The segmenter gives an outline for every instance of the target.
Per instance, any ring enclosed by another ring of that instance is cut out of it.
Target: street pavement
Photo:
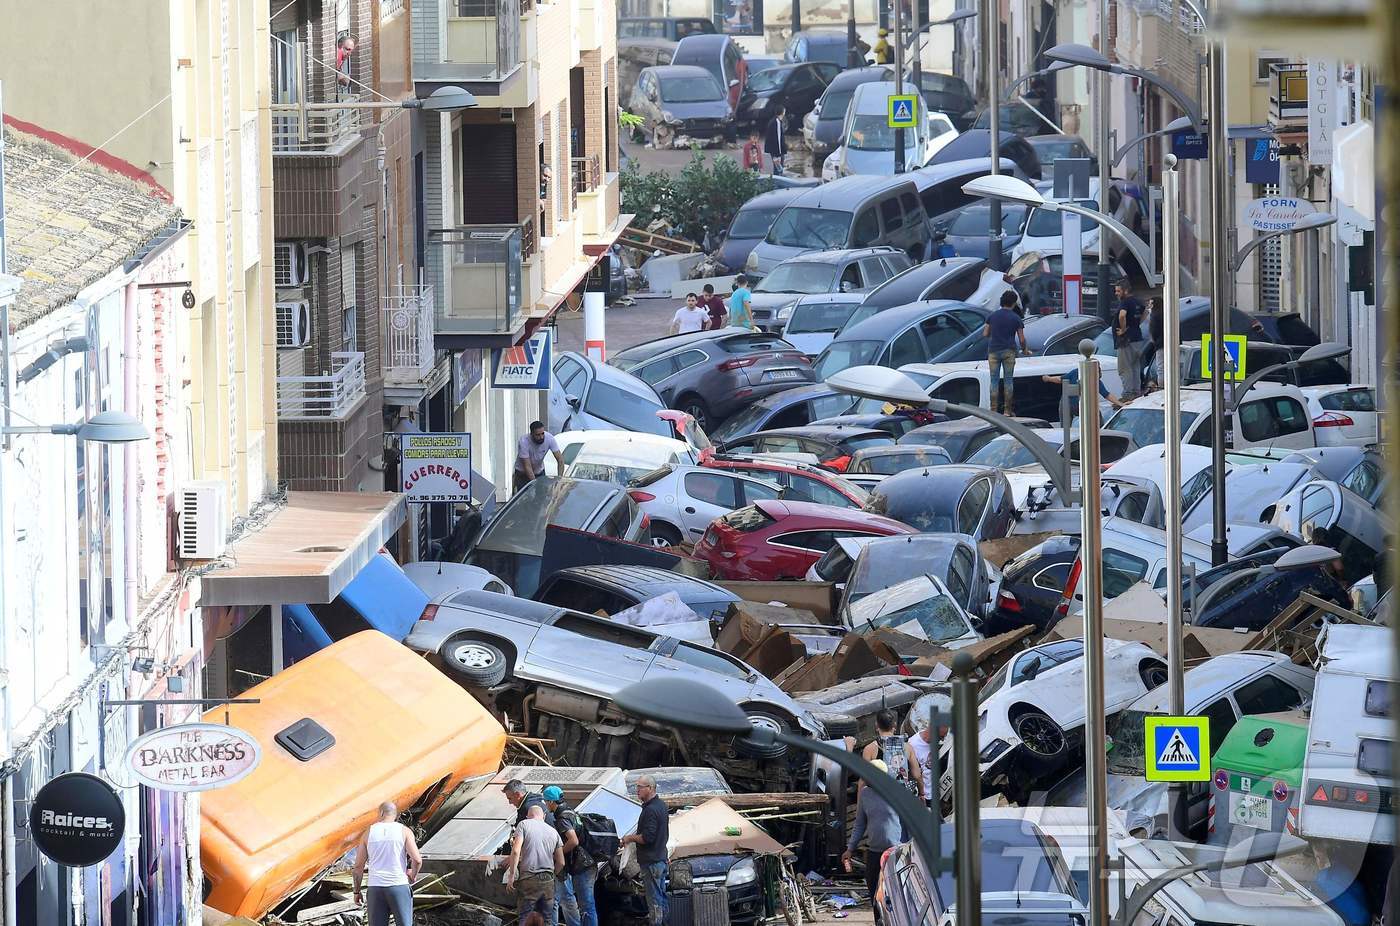
[[[606,350],[609,355],[634,345],[665,336],[676,310],[684,301],[668,297],[657,298],[634,297],[635,305],[617,304],[606,308]],[[557,344],[560,351],[584,351],[584,316],[582,311],[572,312],[562,308],[557,316]]]

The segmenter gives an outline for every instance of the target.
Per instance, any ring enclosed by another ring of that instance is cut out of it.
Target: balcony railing
[[[358,100],[358,96],[349,96],[339,102],[349,104],[347,108],[332,110],[303,110],[296,104],[277,104],[272,106],[272,141],[274,154],[324,154],[345,144],[353,137],[358,135],[361,126],[360,111],[352,106]]]
[[[602,183],[601,161],[597,154],[584,157],[571,158],[574,183],[574,189],[576,193],[587,193],[597,189]]]
[[[279,420],[336,420],[344,418],[366,394],[364,360],[364,352],[336,352],[331,354],[331,371],[328,375],[313,376],[277,377]]]
[[[384,332],[384,378],[387,383],[417,383],[428,377],[434,368],[436,353],[433,341],[434,323],[434,299],[432,286],[402,286],[393,288],[383,304],[382,313]]]
[[[444,250],[444,267],[450,281],[450,299],[441,300],[437,308],[435,330],[440,334],[464,334],[502,332],[511,330],[521,309],[522,297],[522,263],[527,256],[526,241],[533,248],[533,221],[517,225],[473,225],[430,231],[433,242]]]
[[[466,65],[477,79],[501,80],[521,63],[520,34],[521,0],[448,0],[448,61],[455,65]]]

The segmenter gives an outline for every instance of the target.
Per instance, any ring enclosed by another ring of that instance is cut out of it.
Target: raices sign
[[[85,773],[68,773],[50,780],[34,795],[29,814],[30,834],[39,851],[59,864],[71,867],[84,867],[101,863],[119,847],[124,837],[125,816],[121,800],[111,785],[96,776]]]
[[[185,792],[209,790],[229,785],[250,774],[257,766],[261,757],[260,746],[251,735],[241,729],[215,724],[192,723],[172,726],[150,732],[138,738],[128,748],[124,763],[141,783],[160,790]]]

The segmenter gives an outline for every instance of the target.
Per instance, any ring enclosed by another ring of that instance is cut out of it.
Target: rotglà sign
[[[207,723],[192,723],[168,727],[142,735],[128,747],[125,764],[141,783],[160,790],[189,792],[214,789],[234,783],[252,772],[261,759],[261,748],[249,733],[237,728]]]

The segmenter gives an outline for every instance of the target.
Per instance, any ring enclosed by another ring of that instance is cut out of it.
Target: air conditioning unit
[[[309,344],[311,336],[311,320],[309,303],[306,299],[275,303],[276,315],[276,326],[277,348],[282,349],[300,348]]]
[[[516,120],[514,109],[506,108],[498,109],[500,121],[514,123]]]
[[[208,560],[222,556],[226,549],[229,525],[227,484],[214,480],[188,482],[181,486],[178,493],[178,514],[179,518],[177,559]]]
[[[300,241],[275,241],[275,287],[280,288],[290,288],[306,285],[309,280],[309,265],[307,247],[305,243]]]

